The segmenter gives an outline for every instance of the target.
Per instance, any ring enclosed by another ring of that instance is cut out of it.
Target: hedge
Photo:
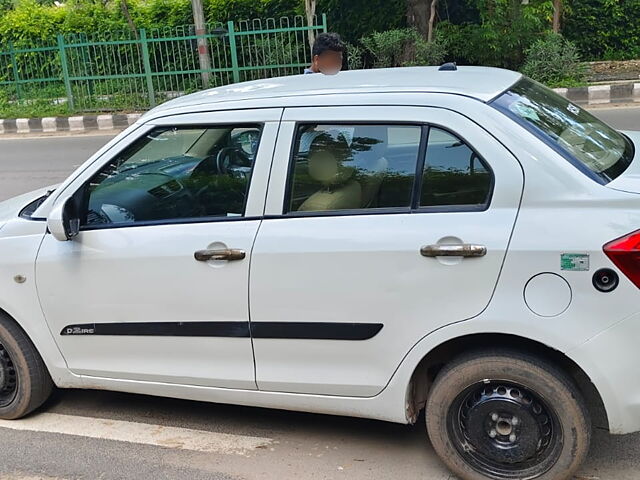
[[[522,64],[524,53],[550,26],[549,0],[531,0],[518,18],[505,17],[504,10],[515,4],[512,0],[439,0],[438,27],[445,36],[454,59],[466,63],[479,63],[516,68]],[[0,0],[0,46],[12,41],[23,44],[35,44],[47,40],[53,41],[57,34],[109,31],[130,29],[121,11],[121,0],[67,0],[62,7],[50,5],[51,0]],[[583,60],[640,58],[640,0],[565,0],[563,35],[576,44]],[[368,34],[406,28],[406,0],[318,0],[318,13],[327,13],[330,29],[342,34],[347,41],[355,43]],[[272,17],[288,17],[304,13],[303,0],[203,0],[206,15],[209,22]],[[192,24],[190,0],[125,0],[136,27],[146,29]]]

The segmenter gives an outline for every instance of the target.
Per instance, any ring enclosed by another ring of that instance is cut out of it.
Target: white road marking
[[[64,479],[38,475],[38,476],[29,475],[25,475],[17,473],[12,474],[0,474],[0,480],[64,480]]]
[[[150,445],[170,448],[222,454],[246,454],[257,448],[263,448],[272,443],[272,439],[257,437],[211,432],[182,428],[122,421],[48,413],[41,413],[24,419],[9,421],[0,419],[0,428],[6,428],[15,430],[54,433]]]

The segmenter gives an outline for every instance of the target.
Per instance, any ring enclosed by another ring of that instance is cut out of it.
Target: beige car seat
[[[369,208],[376,207],[375,203],[383,181],[385,178],[389,165],[388,160],[384,157],[380,157],[368,165],[369,170],[360,182],[362,187],[362,208]]]
[[[354,180],[355,168],[345,164],[350,160],[350,150],[343,136],[339,134],[323,133],[314,139],[309,150],[308,163],[309,176],[314,180],[320,183],[322,187],[303,202],[297,211],[328,211],[333,210],[356,209],[361,208],[362,198],[362,190],[360,184]]]

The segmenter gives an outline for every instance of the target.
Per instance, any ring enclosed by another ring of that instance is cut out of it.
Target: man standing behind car
[[[304,70],[304,74],[321,73],[328,75],[334,75],[341,71],[343,62],[343,54],[345,47],[339,35],[335,33],[321,33],[315,40],[312,50],[312,65]]]

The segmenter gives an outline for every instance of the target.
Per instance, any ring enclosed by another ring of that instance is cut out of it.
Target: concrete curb
[[[34,133],[81,132],[105,130],[119,130],[124,129],[139,119],[141,115],[139,112],[134,114],[92,115],[65,117],[26,118],[8,119],[0,119],[0,134],[25,134]]]
[[[570,88],[560,88],[554,89],[556,92],[577,104],[584,105],[594,105],[624,103],[640,103],[640,83],[625,83],[606,85],[599,85]]]

